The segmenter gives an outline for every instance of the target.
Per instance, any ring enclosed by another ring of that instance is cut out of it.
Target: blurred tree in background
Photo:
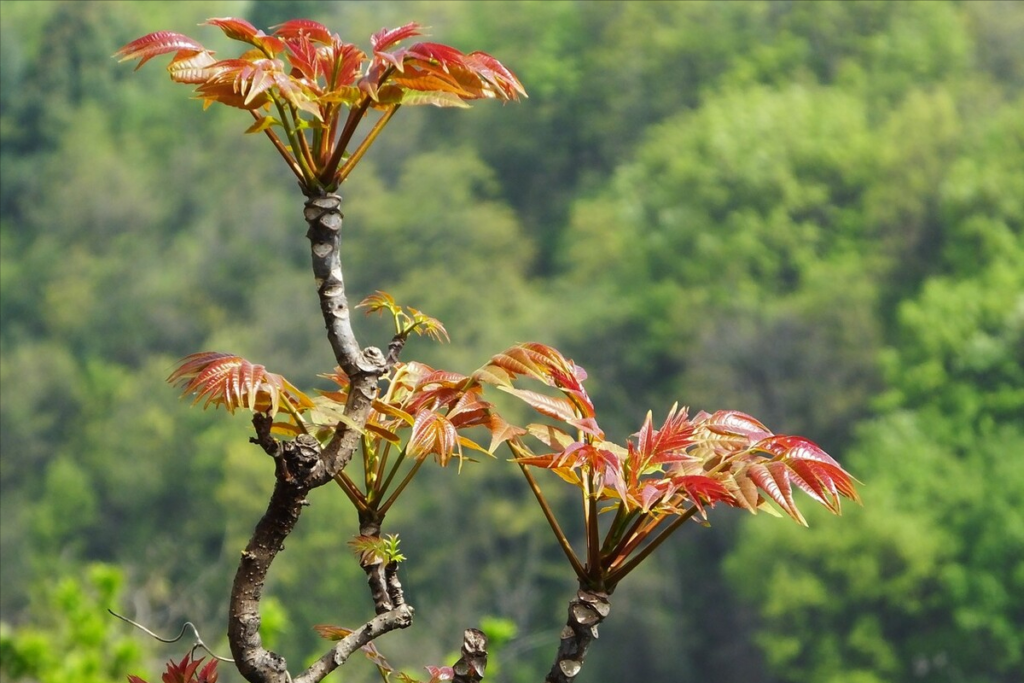
[[[272,311],[310,306],[307,257],[290,206],[300,196],[268,146],[245,144],[230,114],[179,97],[153,97],[166,78],[158,68],[131,74],[108,57],[126,41],[160,26],[187,33],[209,16],[244,16],[261,27],[304,14],[353,39],[412,19],[431,27],[435,39],[501,54],[532,93],[516,108],[480,107],[458,115],[414,110],[375,147],[347,188],[346,217],[366,230],[347,233],[349,286],[357,300],[379,286],[444,320],[457,345],[423,349],[424,360],[469,372],[510,341],[537,336],[596,368],[590,391],[620,439],[650,406],[679,400],[697,409],[735,407],[816,439],[854,472],[873,473],[845,523],[801,529],[726,515],[709,535],[692,530],[666,547],[638,574],[602,634],[618,648],[597,648],[584,675],[589,682],[626,680],[878,683],[913,680],[1011,683],[1024,658],[1024,213],[1024,4],[1007,2],[147,2],[3,2],[0,28],[0,610],[4,680],[117,680],[116,674],[48,660],[42,643],[71,644],[85,659],[114,647],[127,665],[143,655],[153,671],[167,655],[96,610],[127,605],[165,632],[193,619],[216,650],[234,559],[267,495],[269,463],[245,447],[248,424],[186,410],[162,384],[175,359],[198,348],[228,348],[309,378],[330,363],[315,320],[300,334]],[[528,495],[511,471],[480,467],[411,493],[403,551],[416,560],[407,583],[429,628],[391,634],[392,648],[440,660],[465,623],[493,614],[517,626],[500,655],[500,681],[539,680],[567,588],[541,518],[519,515]],[[313,520],[288,540],[292,560],[271,573],[283,647],[313,654],[318,636],[297,627],[359,605],[348,589],[357,567],[316,561],[345,545]],[[312,494],[312,520],[350,514],[334,496]],[[488,304],[462,318],[466,296]],[[448,531],[456,518],[465,530],[456,543]],[[239,179],[216,171],[228,157]],[[454,603],[452,585],[475,587]],[[346,674],[370,681],[370,666]]]

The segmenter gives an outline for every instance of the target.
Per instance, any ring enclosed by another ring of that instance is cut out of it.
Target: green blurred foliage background
[[[309,276],[300,191],[269,145],[240,133],[249,125],[241,111],[203,108],[155,66],[135,73],[109,56],[126,41],[161,28],[187,33],[224,53],[232,49],[216,29],[195,25],[212,16],[243,16],[262,28],[299,15],[318,20],[363,46],[378,28],[419,20],[439,42],[492,52],[519,74],[531,98],[513,106],[479,104],[469,111],[402,111],[345,188],[346,275],[355,300],[380,288],[446,322],[452,345],[414,341],[405,356],[466,373],[518,340],[555,344],[586,368],[606,431],[622,439],[677,400],[696,409],[736,408],[820,442],[863,482],[864,505],[836,519],[810,511],[811,529],[716,509],[712,529],[687,528],[622,587],[582,677],[588,681],[746,681],[750,683],[1013,683],[1024,669],[1024,40],[1024,4],[1013,2],[4,2],[0,36],[0,670],[9,681],[123,681],[128,672],[152,676],[183,648],[159,646],[102,611],[109,606],[169,635],[190,619],[219,651],[234,562],[270,492],[272,464],[248,442],[248,421],[187,408],[163,382],[177,358],[200,349],[238,352],[309,388],[332,365]],[[485,623],[498,643],[499,682],[537,681],[549,665],[573,581],[519,473],[499,459],[462,470],[425,472],[387,521],[402,536],[407,594],[418,609],[416,626],[378,643],[395,665],[411,670],[451,658],[463,628]],[[326,488],[313,493],[311,507],[271,573],[269,637],[291,660],[309,659],[323,647],[310,627],[323,622],[354,626],[373,615],[361,572],[345,545],[357,526],[341,494]],[[388,327],[374,319],[357,323],[364,343],[386,344]],[[347,681],[373,681],[372,666],[352,662]],[[569,513],[575,500],[552,481],[553,499]]]

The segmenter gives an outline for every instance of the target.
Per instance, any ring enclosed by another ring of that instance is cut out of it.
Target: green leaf
[[[272,116],[269,115],[265,116],[261,116],[255,120],[253,124],[244,132],[247,134],[260,133],[275,125],[280,126],[282,125],[280,121]]]
[[[425,91],[407,90],[402,95],[399,102],[404,106],[409,106],[430,105],[440,107],[469,108],[471,106],[455,93],[442,91]]]

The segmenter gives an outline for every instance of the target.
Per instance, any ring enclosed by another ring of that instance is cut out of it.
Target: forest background
[[[224,651],[225,608],[236,558],[269,493],[272,463],[248,442],[247,419],[190,409],[164,381],[179,357],[202,348],[236,352],[311,386],[331,365],[309,276],[298,188],[269,145],[245,137],[242,112],[203,108],[156,68],[135,72],[110,57],[119,46],[151,30],[172,29],[224,49],[219,30],[195,26],[210,16],[243,16],[263,29],[293,16],[313,18],[362,46],[378,28],[419,21],[441,42],[492,53],[518,73],[531,98],[515,106],[479,105],[466,112],[403,110],[344,188],[346,276],[355,301],[379,288],[445,322],[454,342],[443,347],[416,340],[406,356],[466,373],[518,340],[555,344],[584,367],[605,428],[619,439],[677,400],[695,410],[744,409],[780,432],[810,435],[862,480],[864,504],[835,519],[808,509],[810,529],[716,509],[711,529],[687,528],[622,586],[582,677],[589,682],[1012,683],[1024,663],[1024,2],[15,2],[0,2],[0,581],[0,670],[5,681],[104,683],[155,672],[184,646],[160,646],[104,612],[109,606],[167,635],[192,619],[215,650]],[[516,470],[499,461],[424,474],[388,520],[409,559],[406,589],[418,611],[416,626],[378,643],[395,665],[442,664],[465,628],[483,622],[495,641],[493,681],[538,681],[551,660],[573,580]],[[320,491],[271,575],[266,634],[289,657],[317,652],[316,622],[359,624],[371,613],[360,569],[345,545],[355,527],[342,495]],[[383,345],[390,334],[377,320],[357,321],[362,340]],[[373,681],[373,667],[355,661],[344,671],[348,681]]]

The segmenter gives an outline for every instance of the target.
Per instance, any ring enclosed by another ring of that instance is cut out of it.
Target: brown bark
[[[346,412],[349,422],[339,424],[330,443],[323,449],[315,438],[303,434],[290,442],[279,442],[270,435],[272,417],[256,414],[253,419],[257,442],[275,461],[276,484],[265,514],[258,522],[240,560],[231,592],[228,633],[231,650],[240,673],[251,683],[291,683],[285,659],[263,647],[259,631],[261,621],[259,606],[269,568],[297,523],[309,491],[330,481],[348,462],[358,444],[360,428],[367,420],[380,378],[387,368],[387,360],[377,347],[361,348],[351,328],[350,309],[345,292],[340,259],[342,214],[340,197],[332,194],[307,198],[304,215],[309,226],[312,267],[330,344],[338,366],[349,376],[350,384]],[[384,610],[351,635],[338,643],[313,666],[294,680],[304,683],[317,683],[358,648],[382,634],[411,624],[413,610],[402,602],[396,606],[393,598]],[[389,592],[389,580],[382,568],[380,582],[386,596]],[[397,576],[392,576],[391,583],[397,585]],[[397,357],[400,346],[391,352]]]
[[[569,683],[580,673],[588,650],[591,644],[598,636],[598,627],[611,610],[607,593],[580,588],[574,599],[569,604],[567,624],[562,630],[560,643],[554,664],[545,679],[545,683]]]
[[[284,540],[294,528],[305,505],[308,491],[329,481],[320,458],[320,446],[315,438],[303,435],[290,442],[278,442],[270,436],[271,418],[257,413],[252,420],[258,436],[253,441],[258,443],[275,459],[277,480],[266,512],[257,524],[251,538],[242,555],[232,588],[229,611],[228,636],[233,658],[241,674],[252,683],[285,683],[288,675],[285,661],[280,655],[264,649],[259,631],[261,621],[259,606],[268,570],[274,558],[283,548]]]
[[[464,634],[464,639],[461,651],[461,657],[455,664],[453,668],[454,672],[453,683],[478,683],[483,679],[487,663],[487,639],[484,633],[476,629],[467,629]]]
[[[345,412],[352,424],[364,425],[370,412],[372,400],[376,397],[378,381],[387,368],[387,360],[382,352],[375,347],[360,348],[351,326],[351,310],[346,295],[340,260],[342,215],[340,196],[332,194],[309,197],[305,206],[304,215],[309,227],[307,233],[311,246],[312,269],[329,340],[336,362],[350,380],[349,394]],[[325,450],[324,459],[328,470],[332,476],[344,468],[358,444],[359,431],[341,422],[336,430],[335,437]]]
[[[340,259],[342,218],[340,197],[331,193],[309,197],[304,211],[311,248],[312,267],[328,337],[336,362],[351,381],[345,411],[348,420],[337,425],[334,436],[325,448],[313,436],[301,435],[291,442],[281,442],[271,436],[272,417],[256,413],[252,421],[257,435],[251,441],[261,446],[275,461],[276,484],[267,509],[243,552],[233,585],[229,610],[228,636],[235,663],[243,677],[251,683],[318,683],[361,647],[387,632],[411,625],[414,611],[405,601],[396,562],[368,562],[364,565],[377,615],[336,644],[304,672],[292,679],[283,656],[263,648],[259,630],[261,621],[259,606],[269,568],[297,523],[310,490],[328,483],[347,465],[359,443],[360,433],[368,418],[381,376],[396,363],[406,339],[397,336],[389,346],[387,358],[377,347],[360,348],[351,327],[351,310],[346,297]],[[465,633],[462,656],[455,666],[457,683],[479,683],[486,664],[486,637],[472,628]],[[360,534],[380,536],[380,519],[361,520]]]

